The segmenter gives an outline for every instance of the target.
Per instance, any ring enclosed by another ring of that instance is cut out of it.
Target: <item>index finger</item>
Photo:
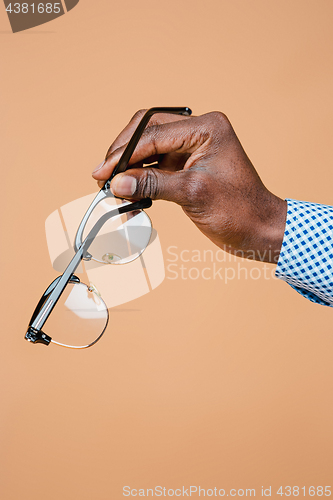
[[[111,145],[108,150],[105,159],[106,159],[117,149],[127,144],[132,136],[141,120],[147,111],[147,109],[141,109],[135,113],[130,121],[127,125],[117,137]],[[150,119],[148,123],[147,128],[152,126],[161,124],[166,123],[171,123],[176,121],[189,119],[189,116],[185,116],[172,114],[160,113],[155,113]]]
[[[138,164],[157,155],[172,153],[193,153],[207,138],[207,134],[198,123],[198,118],[187,119],[183,120],[178,120],[172,123],[169,122],[151,126],[146,129],[142,135],[137,146],[130,159],[128,165]],[[109,178],[117,165],[127,145],[128,144],[124,144],[110,154],[105,162],[99,170],[93,173],[93,177],[98,180],[105,180]]]

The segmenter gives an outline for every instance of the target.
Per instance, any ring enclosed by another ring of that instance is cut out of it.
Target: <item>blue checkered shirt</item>
[[[320,304],[333,307],[333,207],[325,205],[287,199],[288,208],[285,232],[281,250],[276,270],[276,276],[285,281],[298,292],[311,301]]]

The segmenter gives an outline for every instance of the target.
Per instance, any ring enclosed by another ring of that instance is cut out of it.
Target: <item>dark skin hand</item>
[[[245,152],[226,116],[218,111],[195,117],[182,117],[175,115],[156,114],[152,117],[134,152],[129,164],[130,169],[115,176],[111,184],[111,191],[118,197],[134,200],[149,197],[154,200],[161,199],[171,201],[180,205],[186,214],[210,240],[225,251],[244,257],[269,262],[277,262],[283,239],[287,210],[287,203],[267,190]],[[102,187],[117,164],[129,140],[146,110],[141,110],[136,114],[110,147],[104,165],[94,172],[93,176]]]

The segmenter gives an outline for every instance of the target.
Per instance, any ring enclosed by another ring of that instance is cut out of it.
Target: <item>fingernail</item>
[[[130,176],[124,175],[119,175],[117,176],[116,176],[111,184],[111,190],[114,195],[128,197],[134,194],[136,190],[136,187],[137,183],[135,178]]]
[[[93,172],[94,173],[95,173],[101,169],[104,165],[106,161],[105,159],[104,161],[99,164],[95,169]]]

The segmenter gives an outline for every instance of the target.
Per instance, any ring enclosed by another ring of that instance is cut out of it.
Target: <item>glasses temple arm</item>
[[[38,303],[30,320],[29,325],[31,325],[37,316],[45,302],[53,291],[59,282],[61,277],[62,276],[59,276],[51,283],[42,296]],[[69,282],[74,283],[79,283],[80,279],[74,275],[72,275],[69,281]]]

